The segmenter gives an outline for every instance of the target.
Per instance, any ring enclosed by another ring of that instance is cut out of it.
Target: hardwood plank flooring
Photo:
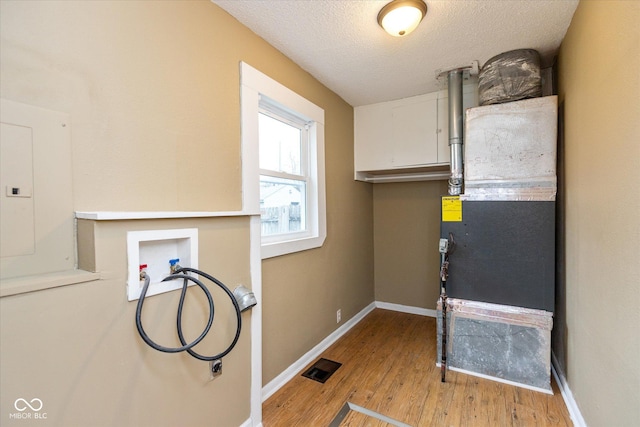
[[[341,367],[323,384],[298,375],[267,400],[263,405],[263,427],[327,427],[345,403],[349,402],[415,427],[430,426],[572,426],[569,414],[556,384],[552,382],[553,396],[452,371],[448,371],[446,384],[440,382],[440,370],[436,366],[436,327],[434,318],[379,309],[375,309],[320,356],[341,363]],[[351,411],[339,426],[391,426],[384,422],[357,412]]]

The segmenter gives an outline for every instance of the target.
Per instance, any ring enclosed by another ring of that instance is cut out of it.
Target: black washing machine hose
[[[186,351],[192,356],[197,359],[205,361],[212,361],[219,360],[230,352],[236,345],[240,335],[241,329],[241,313],[237,302],[232,292],[221,282],[205,272],[192,268],[186,267],[182,267],[177,269],[175,273],[168,276],[161,281],[164,281],[179,279],[183,279],[183,283],[177,313],[177,330],[179,339],[182,345],[181,347],[168,347],[162,346],[156,343],[148,336],[143,327],[141,318],[143,306],[149,286],[150,280],[149,276],[145,274],[143,288],[137,305],[136,314],[136,324],[138,332],[144,341],[151,347],[158,351],[170,353],[175,353]],[[194,277],[189,275],[190,272],[205,278],[219,286],[230,298],[236,312],[237,324],[235,337],[229,346],[222,352],[213,356],[203,356],[191,349],[202,341],[209,332],[214,320],[214,302],[210,292],[207,288],[201,281]],[[209,308],[209,319],[202,333],[196,339],[189,343],[186,342],[182,329],[182,312],[189,280],[201,288],[207,297]]]

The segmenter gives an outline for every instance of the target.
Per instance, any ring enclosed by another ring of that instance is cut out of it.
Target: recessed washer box
[[[146,265],[145,271],[150,278],[150,284],[146,296],[150,296],[183,288],[182,287],[182,280],[175,280],[162,282],[163,279],[171,274],[169,261],[173,259],[179,259],[179,264],[183,267],[198,268],[198,230],[194,228],[183,229],[131,231],[127,233],[128,271],[127,292],[128,300],[131,301],[139,299],[144,282],[140,280],[140,265]]]

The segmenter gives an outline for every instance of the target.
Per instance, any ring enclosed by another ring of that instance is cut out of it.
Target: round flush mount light
[[[379,13],[377,19],[380,26],[388,33],[393,36],[400,37],[405,36],[412,32],[419,24],[426,14],[427,10],[427,5],[421,0],[393,0],[382,8]]]

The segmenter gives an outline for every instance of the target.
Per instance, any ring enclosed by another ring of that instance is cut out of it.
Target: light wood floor
[[[440,382],[440,370],[436,366],[436,330],[434,318],[379,309],[375,309],[320,356],[343,364],[324,384],[298,375],[267,400],[263,405],[263,427],[285,426],[327,427],[347,401],[413,426],[573,426],[557,385],[553,381],[554,396],[451,371],[447,373],[446,383]],[[385,423],[352,410],[339,426],[390,426]]]

